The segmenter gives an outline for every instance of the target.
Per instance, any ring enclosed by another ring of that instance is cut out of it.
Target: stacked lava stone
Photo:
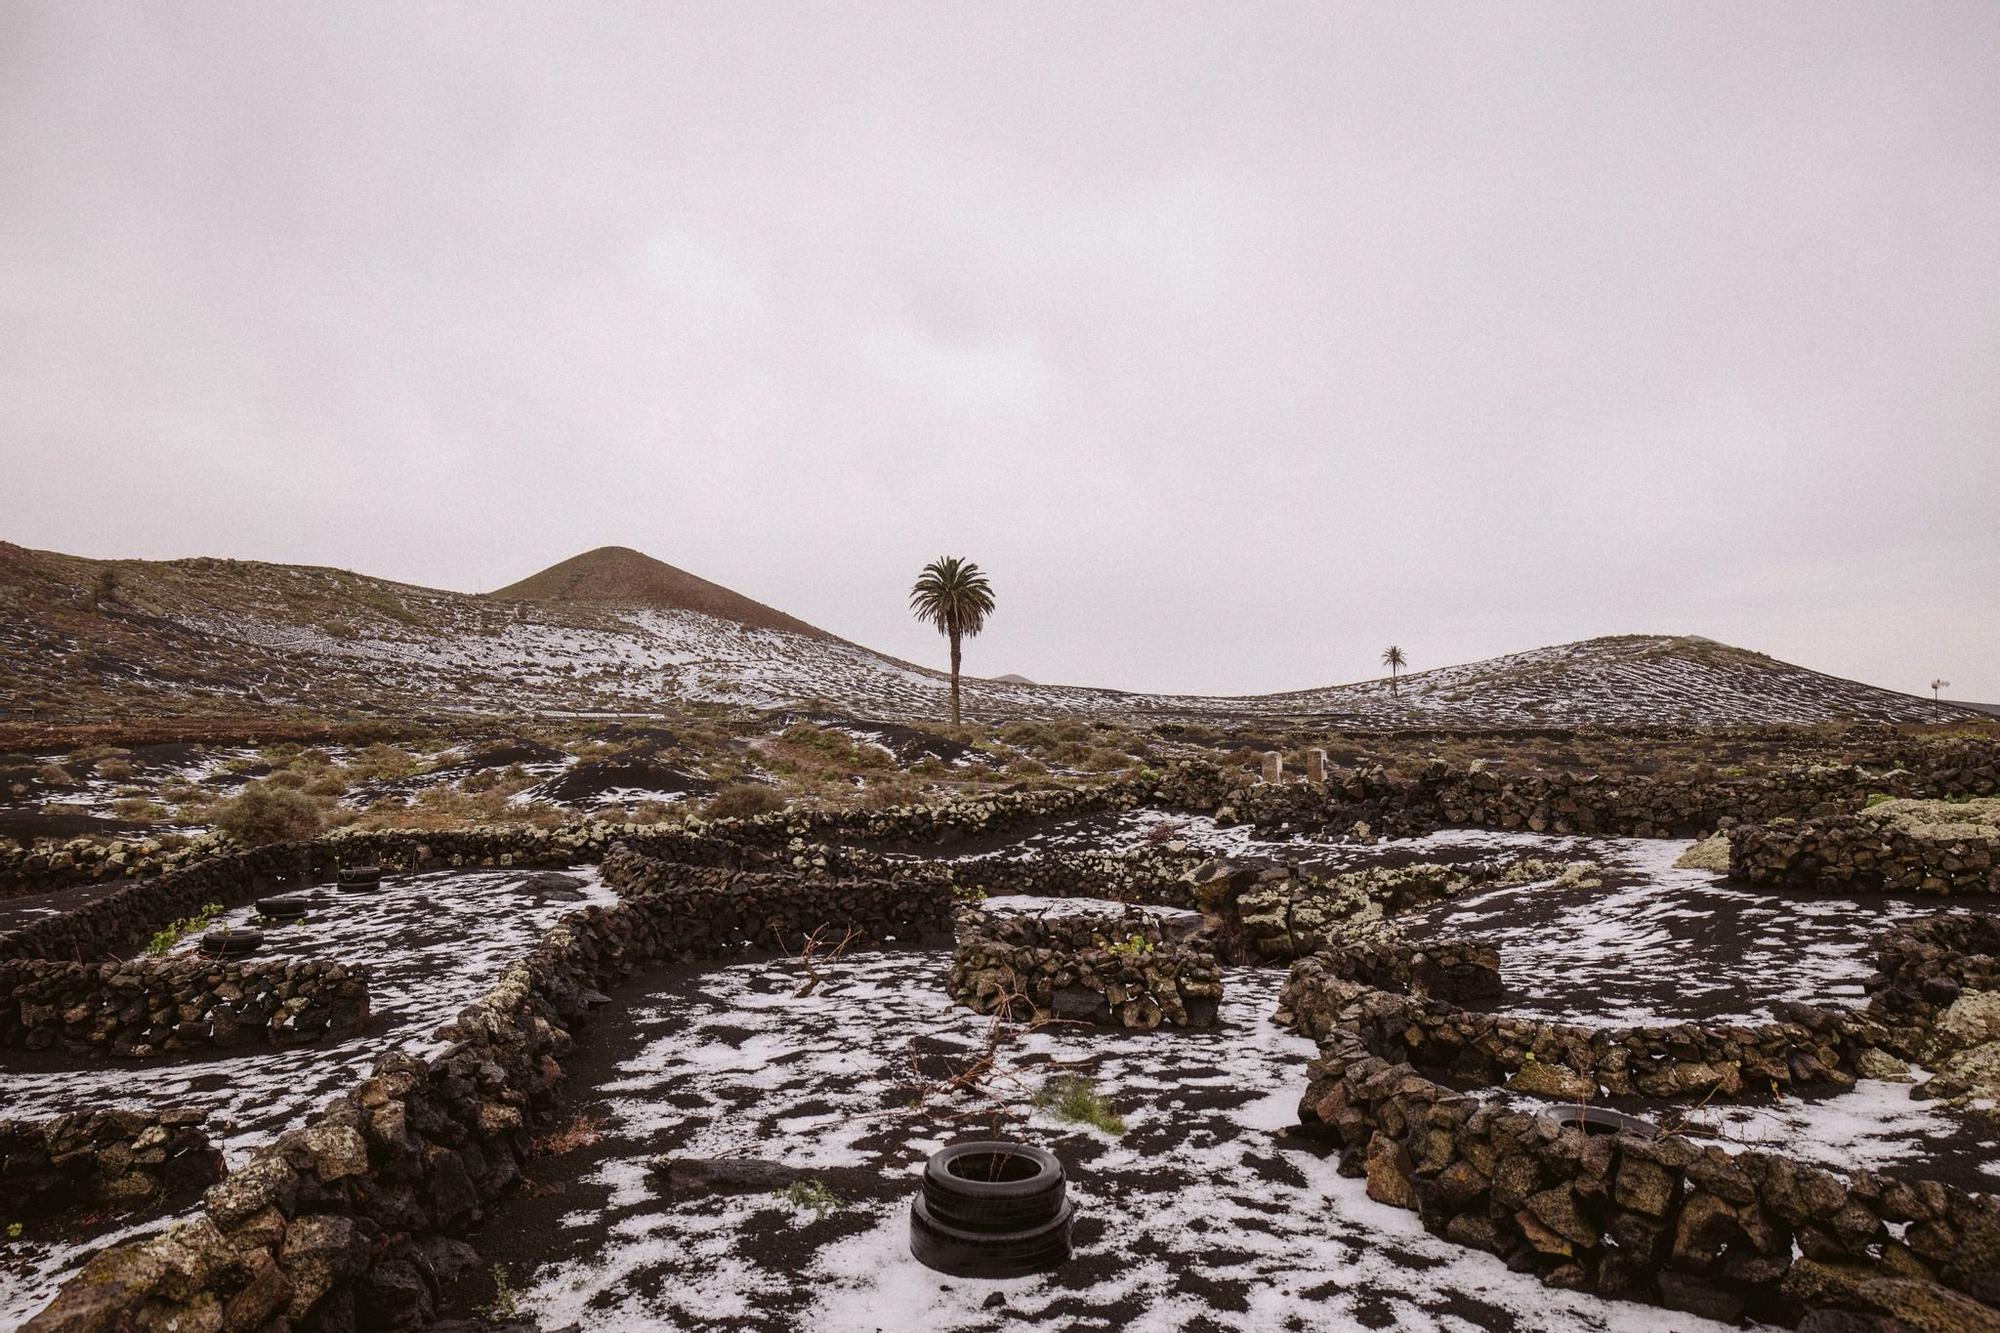
[[[957,943],[947,979],[947,993],[982,1014],[1004,1010],[1020,1020],[1064,1019],[1149,1030],[1161,1026],[1208,1027],[1214,1024],[1222,993],[1221,970],[1199,917],[1189,914],[1165,918],[1140,912],[1068,914],[1050,917],[1001,916],[967,908],[957,916]]]

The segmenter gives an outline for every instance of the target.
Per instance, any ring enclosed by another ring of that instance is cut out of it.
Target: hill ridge
[[[0,545],[0,713],[21,721],[65,721],[99,714],[172,718],[204,711],[358,713],[647,713],[674,701],[779,708],[821,703],[864,718],[929,719],[945,713],[946,676],[853,644],[627,548],[600,548],[488,595],[432,590],[335,569],[220,560],[102,561]],[[1612,635],[1382,679],[1260,696],[1160,694],[966,677],[966,710],[985,720],[1103,714],[1220,721],[1297,720],[1338,729],[1783,725],[1836,721],[1931,722],[1983,719],[1979,712],[1827,675],[1697,636]],[[108,599],[93,593],[107,569],[116,577]],[[708,597],[721,614],[685,604]]]

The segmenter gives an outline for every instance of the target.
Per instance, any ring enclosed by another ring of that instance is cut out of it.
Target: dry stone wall
[[[948,869],[955,883],[967,890],[993,894],[1021,894],[1061,898],[1090,897],[1190,909],[1200,906],[1193,877],[1208,858],[1201,854],[1146,847],[1123,852],[1048,852],[1029,857],[990,858],[954,863]]]
[[[1737,821],[1766,822],[1779,818],[1805,819],[1859,808],[1874,794],[1902,797],[1982,796],[2000,793],[2000,743],[1968,739],[1883,746],[1875,765],[1811,764],[1765,769],[1734,776],[1706,773],[1608,777],[1562,773],[1511,776],[1481,766],[1455,767],[1436,760],[1414,779],[1395,778],[1379,768],[1334,770],[1325,784],[1259,784],[1222,793],[1218,805],[1201,805],[1202,791],[1187,790],[1188,805],[1263,827],[1347,832],[1360,823],[1377,836],[1408,836],[1453,826],[1570,834],[1663,837],[1700,836]]]
[[[1859,1170],[1844,1179],[1776,1154],[1730,1152],[1657,1132],[1587,1136],[1552,1117],[1510,1111],[1449,1089],[1420,1070],[1509,1087],[1562,1102],[1590,1101],[1604,1093],[1706,1097],[1846,1082],[1873,1057],[1934,1053],[1960,1004],[1999,977],[2000,917],[1943,913],[1893,928],[1878,940],[1866,1012],[1787,1006],[1779,1023],[1592,1030],[1472,1012],[1430,997],[1452,984],[1423,978],[1416,945],[1379,943],[1328,951],[1297,963],[1280,998],[1280,1018],[1321,1041],[1300,1110],[1301,1123],[1341,1144],[1343,1172],[1366,1177],[1372,1198],[1419,1212],[1427,1228],[1458,1243],[1490,1251],[1550,1283],[1731,1320],[1744,1317],[1834,1333],[1850,1330],[2000,1330],[2000,1201],[1930,1182],[1904,1183]],[[1471,942],[1432,941],[1424,949],[1464,960]]]
[[[33,1220],[101,1209],[138,1213],[184,1196],[221,1178],[224,1160],[202,1129],[205,1113],[193,1110],[142,1111],[105,1109],[63,1115],[40,1121],[0,1121],[0,1215],[9,1221]]]
[[[1503,884],[1524,884],[1544,879],[1594,887],[1600,868],[1594,863],[1502,855],[1466,865],[1415,864],[1399,867],[1373,867],[1322,878],[1300,874],[1296,867],[1280,866],[1242,876],[1210,877],[1206,882],[1231,885],[1226,892],[1204,896],[1211,907],[1228,908],[1239,925],[1241,942],[1248,958],[1260,961],[1287,961],[1393,934],[1392,918],[1412,907]]]
[[[196,917],[210,903],[227,908],[245,905],[259,894],[298,881],[310,846],[295,843],[216,857],[178,871],[115,888],[83,905],[35,919],[17,930],[0,935],[0,958],[92,961],[124,957],[176,919]]]
[[[1594,1028],[1466,1009],[1445,1000],[1378,989],[1359,978],[1373,970],[1355,961],[1369,952],[1331,951],[1295,963],[1280,996],[1279,1020],[1320,1041],[1351,1033],[1371,1055],[1452,1076],[1570,1101],[1634,1095],[1653,1098],[1750,1097],[1800,1089],[1851,1089],[1858,1053],[1881,1037],[1877,1026],[1858,1015],[1797,1005],[1786,1008],[1787,1021],[1764,1024],[1690,1024]]]
[[[1914,1090],[1912,1096],[2000,1096],[2000,915],[1944,911],[1893,927],[1878,939],[1874,953],[1878,972],[1867,980],[1870,1015],[1893,1028],[1897,1041],[1883,1044],[1935,1071],[1934,1076]]]
[[[1730,830],[1731,873],[1752,883],[1791,887],[1948,895],[2000,893],[2000,801],[1953,803],[1892,801],[1866,810],[1805,820],[1742,826]]]
[[[945,986],[949,996],[983,1015],[1005,1010],[1017,1020],[1058,1019],[1145,1030],[1162,1026],[1207,1027],[1214,1025],[1222,993],[1222,973],[1214,953],[1197,931],[1188,933],[1147,913],[1076,913],[1047,917],[998,916],[967,908],[957,918],[957,940]]]
[[[342,832],[317,842],[327,859],[374,859],[406,868],[467,864],[565,865],[597,860],[614,842],[634,842],[661,856],[695,861],[725,846],[773,853],[795,842],[920,847],[959,846],[1041,821],[1151,806],[1213,813],[1224,821],[1346,834],[1358,823],[1380,836],[1405,836],[1450,826],[1632,836],[1694,836],[1733,822],[1824,816],[1858,808],[1873,794],[1939,797],[2000,794],[2000,742],[1963,739],[1880,744],[1873,765],[1795,765],[1735,776],[1666,774],[1612,779],[1566,773],[1517,776],[1435,762],[1416,778],[1397,778],[1380,769],[1328,769],[1326,781],[1258,783],[1248,771],[1195,760],[1100,784],[1002,792],[966,800],[877,811],[802,810],[661,828],[588,821],[547,829],[513,826],[446,833]],[[82,839],[30,848],[0,839],[0,895],[36,892],[77,884],[155,877],[229,854],[227,843],[208,837],[181,848],[153,839],[103,844]]]
[[[375,862],[410,869],[480,864],[567,865],[597,861],[613,844],[628,843],[660,856],[696,862],[725,853],[774,852],[796,842],[917,847],[950,846],[1016,829],[1027,823],[1131,808],[1152,798],[1152,783],[1139,778],[1089,785],[997,793],[970,799],[876,811],[789,810],[767,815],[664,826],[585,820],[549,828],[515,825],[444,831],[339,830],[313,842],[310,856],[317,873],[338,862]],[[218,835],[206,835],[180,847],[155,839],[105,843],[82,838],[31,847],[0,838],[0,897],[75,885],[160,876],[243,850]]]
[[[367,968],[322,960],[275,960],[243,963],[174,958],[97,964],[18,960],[0,963],[0,1048],[59,1049],[77,1054],[139,1059],[245,1045],[288,1046],[351,1035],[365,1028],[370,1012]]]
[[[1327,975],[1364,987],[1401,995],[1426,996],[1457,1004],[1490,1003],[1504,995],[1498,948],[1485,941],[1441,936],[1418,943],[1403,941],[1371,941],[1327,952],[1316,959]]]
[[[1955,911],[1934,913],[1919,919],[1894,925],[1877,939],[1872,955],[1878,972],[1864,984],[1872,993],[1871,1003],[1933,1013],[1957,1000],[1966,991],[2000,991],[2000,914]]]
[[[852,926],[868,941],[921,939],[949,928],[949,894],[881,884],[868,889],[803,875],[728,871],[717,867],[665,868],[631,852],[607,858],[606,878],[625,887],[619,904],[570,912],[525,958],[509,966],[493,989],[439,1032],[450,1046],[431,1061],[395,1053],[379,1059],[372,1074],[300,1129],[288,1132],[208,1191],[201,1212],[159,1236],[108,1250],[93,1259],[26,1328],[37,1333],[106,1333],[133,1328],[310,1329],[333,1333],[418,1326],[434,1314],[436,1287],[477,1262],[477,1254],[460,1239],[520,1175],[530,1129],[551,1114],[576,1029],[612,985],[643,968]]]
[[[908,942],[951,932],[952,895],[948,885],[682,865],[620,847],[605,858],[602,877],[625,898],[667,921],[682,953],[690,957],[715,957],[754,947],[795,953],[816,930],[830,932],[834,943],[851,930],[866,939]]]
[[[1341,1145],[1343,1172],[1366,1177],[1371,1198],[1417,1212],[1427,1229],[1459,1244],[1486,1250],[1556,1286],[1666,1306],[1720,1320],[1752,1319],[1824,1329],[1885,1328],[1882,1323],[1840,1322],[1841,1312],[1897,1320],[1890,1328],[1992,1330],[2000,1322],[2000,1203],[1930,1182],[1909,1185],[1857,1170],[1847,1180],[1780,1156],[1628,1134],[1589,1136],[1541,1117],[1481,1103],[1368,1051],[1360,1037],[1337,1033],[1309,1068],[1300,1121]]]

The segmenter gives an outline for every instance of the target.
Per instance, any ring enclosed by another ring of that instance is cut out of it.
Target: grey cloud
[[[589,546],[631,544],[865,643],[928,661],[938,650],[901,609],[915,567],[947,550],[980,560],[1002,598],[970,669],[1135,688],[1252,692],[1368,676],[1392,639],[1421,667],[1605,632],[1698,632],[1906,690],[1943,673],[1963,696],[2000,699],[2000,374],[2000,11],[1987,4],[938,6],[76,5],[16,1],[0,9],[0,528],[10,540],[93,555],[220,554],[319,563],[456,588],[493,587]]]

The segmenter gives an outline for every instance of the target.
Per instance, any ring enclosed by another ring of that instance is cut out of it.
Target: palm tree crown
[[[986,617],[994,610],[995,602],[989,582],[977,565],[958,557],[943,557],[925,566],[910,593],[910,606],[916,617],[931,624],[941,633],[974,637],[983,629]]]
[[[942,557],[925,566],[910,593],[910,607],[915,617],[934,626],[949,641],[951,676],[951,720],[955,726],[961,722],[960,670],[962,638],[976,636],[984,627],[986,618],[994,609],[995,601],[989,582],[976,564],[958,557]]]

